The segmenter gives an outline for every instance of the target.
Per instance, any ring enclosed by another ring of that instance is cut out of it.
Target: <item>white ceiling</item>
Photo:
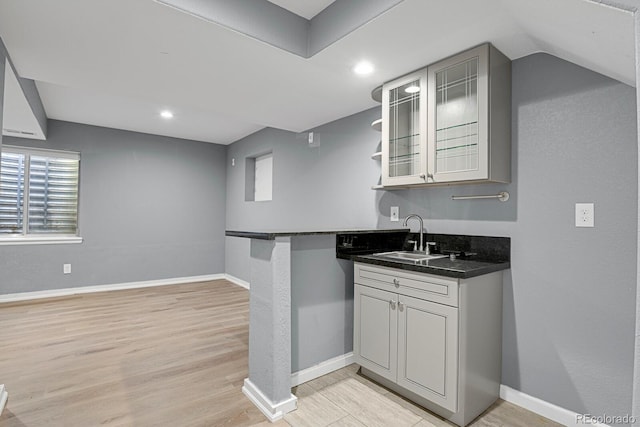
[[[267,0],[300,16],[309,20],[311,19],[336,0]]]
[[[488,40],[513,60],[537,52],[547,52],[635,86],[634,21],[632,13],[587,0],[406,0],[307,60],[214,23],[207,22],[150,0],[3,0],[0,4],[0,34],[20,75],[35,80],[49,118],[224,144],[228,144],[265,126],[300,132],[377,105],[370,97],[370,91],[381,83]],[[325,8],[329,1],[273,0],[296,13],[310,15]],[[371,61],[377,69],[371,76],[359,78],[350,70],[361,58]],[[164,107],[175,111],[175,118],[167,123],[157,115]],[[313,9],[295,9],[303,3]]]

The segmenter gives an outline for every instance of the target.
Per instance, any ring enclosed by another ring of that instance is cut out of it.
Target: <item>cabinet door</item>
[[[487,44],[431,65],[428,72],[429,99],[428,106],[428,140],[429,172],[433,174],[433,182],[445,182],[475,180],[484,180],[489,178],[488,100],[488,62],[489,48]]]
[[[383,85],[382,100],[382,182],[383,186],[392,186],[425,183],[427,165],[426,151],[427,141],[426,130],[427,82],[426,69]]]
[[[392,293],[356,284],[354,292],[354,351],[356,362],[362,366],[392,381],[396,381],[397,353],[397,294]]]
[[[443,305],[401,295],[399,299],[398,308],[399,323],[398,328],[398,363],[397,384],[453,412],[457,410],[458,347],[458,309]]]

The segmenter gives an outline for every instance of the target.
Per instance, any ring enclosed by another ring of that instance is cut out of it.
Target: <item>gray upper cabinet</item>
[[[382,182],[383,186],[422,184],[426,182],[427,163],[426,159],[427,141],[427,125],[426,121],[427,101],[427,76],[426,69],[403,77],[383,85],[382,100],[383,111],[382,122]]]
[[[486,44],[447,59],[428,67],[428,112],[427,116],[430,182],[438,183],[465,182],[510,182],[511,135],[510,122],[511,76],[510,61],[491,45]]]
[[[431,65],[409,75],[383,85],[382,183],[385,187],[402,186],[489,182],[510,182],[511,134],[511,68],[509,59],[489,44],[484,44]]]

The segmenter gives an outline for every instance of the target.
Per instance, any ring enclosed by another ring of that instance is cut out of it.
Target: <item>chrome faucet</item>
[[[403,226],[406,227],[409,219],[413,218],[417,218],[419,220],[420,234],[420,238],[419,243],[420,245],[418,249],[420,252],[425,251],[425,249],[423,243],[423,238],[424,234],[423,227],[423,221],[422,217],[416,214],[410,214],[404,219]]]

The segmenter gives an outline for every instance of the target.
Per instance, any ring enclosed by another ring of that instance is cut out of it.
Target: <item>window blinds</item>
[[[22,234],[23,230],[23,213],[24,177],[24,170],[25,156],[22,154],[18,154],[3,152],[0,159],[0,235],[5,234]]]
[[[3,148],[1,168],[0,191],[0,234],[16,234],[20,235],[39,234],[76,235],[78,222],[79,155],[75,153],[65,153],[11,149]],[[28,208],[25,212],[25,204]]]
[[[30,157],[29,180],[28,226],[28,233],[35,233],[76,234],[77,228],[78,194],[78,179],[79,161],[74,159],[32,156]]]

